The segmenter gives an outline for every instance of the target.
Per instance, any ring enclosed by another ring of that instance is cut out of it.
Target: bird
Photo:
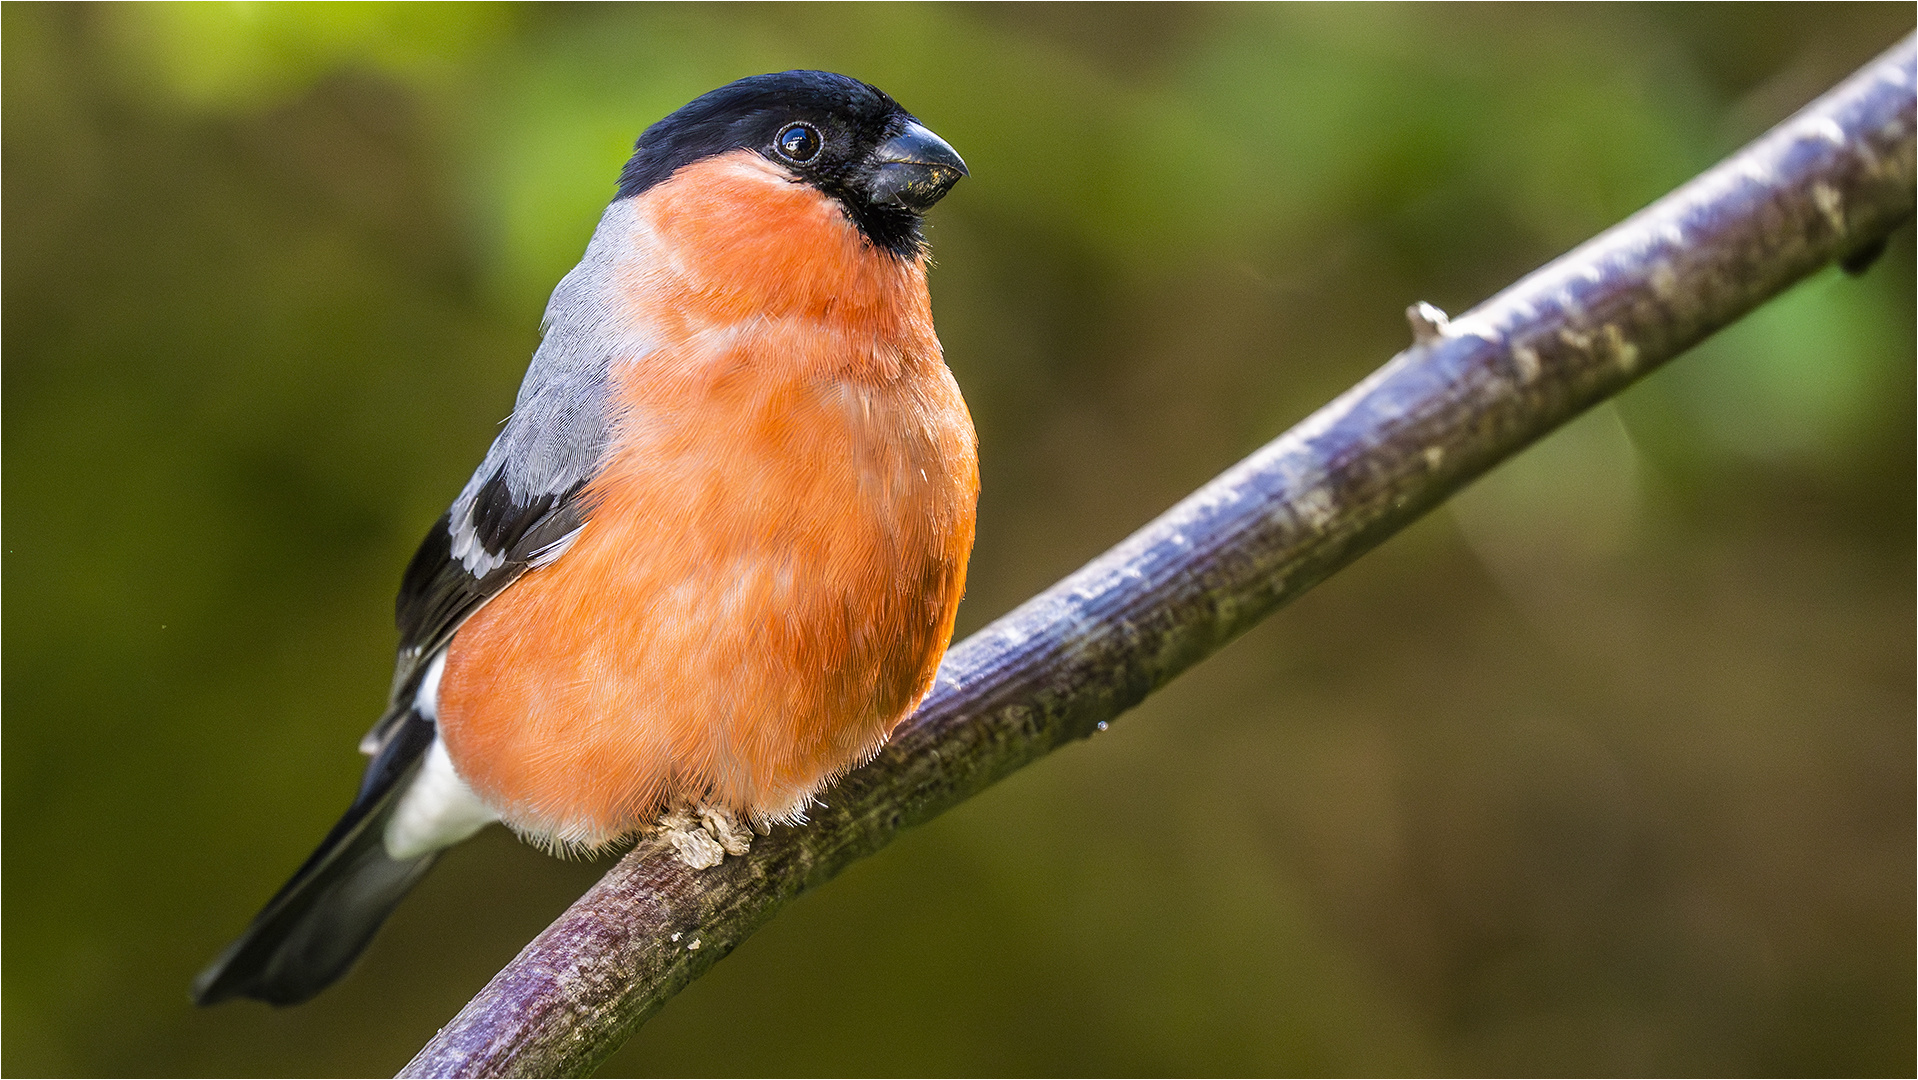
[[[483,460],[404,569],[395,610],[400,639],[388,706],[359,746],[370,759],[347,812],[247,928],[194,980],[192,998],[203,1006],[242,996],[281,1006],[304,1002],[340,978],[442,852],[496,820],[552,854],[594,854],[661,827],[694,867],[742,850],[754,831],[799,822],[826,784],[871,757],[928,690],[950,640],[974,538],[979,481],[975,428],[932,325],[924,216],[969,170],[957,151],[881,90],[844,74],[798,70],[743,78],[697,97],[643,131],[579,263],[556,286],[513,410]]]

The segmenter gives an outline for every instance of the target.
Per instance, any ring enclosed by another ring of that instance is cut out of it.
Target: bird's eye
[[[793,123],[780,130],[775,139],[775,144],[782,155],[792,161],[799,163],[808,162],[817,156],[822,146],[822,140],[817,130],[808,124]]]

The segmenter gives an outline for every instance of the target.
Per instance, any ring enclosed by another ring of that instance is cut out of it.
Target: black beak
[[[897,205],[921,213],[939,201],[960,178],[969,175],[966,165],[956,151],[936,134],[915,121],[909,122],[901,133],[878,146],[869,159],[873,167],[867,190],[867,198],[875,205]]]

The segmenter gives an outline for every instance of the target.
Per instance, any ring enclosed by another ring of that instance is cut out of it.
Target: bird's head
[[[788,173],[795,182],[807,183],[838,202],[870,244],[898,257],[910,258],[922,251],[921,216],[969,171],[956,151],[879,89],[840,74],[800,70],[745,78],[702,95],[645,130],[621,175],[618,198],[633,197],[664,181],[686,165],[736,150],[753,150]]]

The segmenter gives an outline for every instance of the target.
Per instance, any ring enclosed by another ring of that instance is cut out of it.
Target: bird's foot
[[[696,870],[718,865],[726,855],[745,855],[750,849],[752,831],[727,809],[702,804],[696,809],[680,808],[664,814],[659,823],[660,835],[671,847],[677,860]]]

